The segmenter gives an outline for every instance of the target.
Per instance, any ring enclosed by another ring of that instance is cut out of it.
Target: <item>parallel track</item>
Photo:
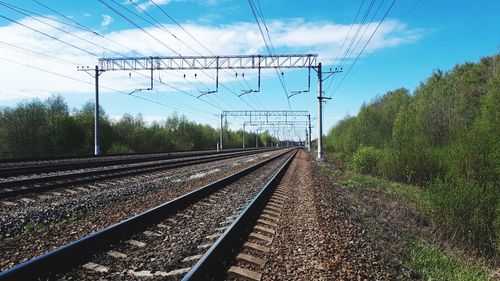
[[[186,276],[186,280],[207,280],[205,277],[197,278],[201,276],[206,276],[203,269],[224,254],[227,246],[230,242],[229,238],[239,234],[238,229],[248,220],[252,213],[258,211],[261,205],[284,174],[298,150],[285,152],[198,189],[180,197],[114,225],[83,238],[0,273],[0,280],[28,280],[49,278],[54,277],[56,273],[63,272],[87,259],[92,254],[106,249],[109,245],[140,231],[144,230],[147,226],[156,224],[167,217],[181,211],[231,184],[271,162],[289,153],[288,159],[262,188],[258,194],[245,209],[241,215],[208,251],[202,259],[198,262],[190,273]]]
[[[160,170],[170,169],[216,161],[236,157],[264,152],[267,150],[251,150],[249,151],[229,152],[213,155],[193,156],[176,159],[165,160],[163,161],[148,162],[143,164],[135,164],[127,166],[113,166],[97,170],[83,171],[72,171],[61,174],[36,176],[31,178],[24,178],[0,181],[0,199],[3,199],[15,196],[33,193],[43,192],[54,189],[73,185],[93,182],[103,180],[135,175],[152,172]]]
[[[109,156],[91,157],[75,158],[49,158],[49,160],[35,160],[24,163],[20,160],[17,161],[13,160],[1,162],[0,171],[0,178],[12,177],[37,173],[48,173],[56,171],[62,171],[109,166],[166,160],[179,158],[196,157],[212,155],[220,155],[230,153],[246,151],[258,151],[259,149],[251,148],[253,149],[229,149],[218,152],[213,150],[201,151],[194,151],[167,153],[142,154]]]

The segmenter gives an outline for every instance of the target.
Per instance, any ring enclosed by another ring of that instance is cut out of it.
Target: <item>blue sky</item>
[[[373,0],[373,7],[363,23],[362,18],[372,1],[312,1],[254,0],[262,9],[276,53],[317,53],[326,70],[343,62],[344,73],[337,74],[332,87],[326,87],[326,95],[334,95],[325,108],[325,131],[346,114],[356,114],[361,104],[400,86],[413,90],[437,68],[447,70],[460,63],[478,61],[481,57],[500,53],[500,1],[487,0],[471,1],[398,0],[394,5],[340,86],[337,87],[392,2],[391,0]],[[117,56],[110,51],[133,56],[131,49],[146,55],[172,55],[165,45],[183,55],[193,55],[193,49],[203,54],[208,53],[148,0],[135,1],[141,10],[127,0],[103,0],[160,40],[160,44],[97,0],[36,0],[44,5],[99,33],[117,44],[93,35],[75,27],[75,23],[33,1],[23,0],[2,0],[0,15],[24,24],[20,25],[0,17],[0,84],[0,106],[11,106],[21,101],[36,98],[43,99],[53,94],[61,94],[72,107],[78,107],[94,98],[93,77],[76,70],[76,65],[96,65],[97,58],[69,45],[70,44],[103,57]],[[236,97],[240,92],[257,84],[256,71],[239,71],[239,78],[235,79],[234,72],[226,71],[221,74],[221,81],[229,90],[222,88],[218,94],[197,99],[200,89],[214,87],[213,72],[156,72],[154,77],[186,92],[179,93],[163,85],[155,85],[155,91],[134,93],[135,97],[102,89],[101,104],[108,115],[116,119],[124,113],[143,114],[146,120],[161,120],[175,112],[197,122],[217,126],[217,116],[221,110],[252,109],[288,109],[288,103],[275,72],[263,73],[261,93]],[[266,49],[248,1],[212,0],[201,1],[181,0],[155,0],[157,4],[214,54],[267,54]],[[106,72],[101,77],[101,85],[127,93],[148,86],[148,79],[137,73],[119,72]],[[317,79],[312,75],[310,92],[290,98],[291,110],[310,110],[313,117],[317,116]],[[284,75],[288,91],[305,90],[307,86],[307,70],[286,70]],[[123,7],[146,18],[144,11],[163,24],[176,38],[128,13]],[[345,49],[353,39],[354,31],[359,27],[361,31],[353,45],[352,51],[343,56]],[[233,128],[241,126],[242,119],[229,120]],[[24,8],[31,18],[12,9]],[[55,72],[81,81],[54,75]],[[361,13],[351,28],[358,9]],[[29,51],[35,51],[51,57],[46,57]],[[241,73],[245,73],[245,80],[241,79]]]

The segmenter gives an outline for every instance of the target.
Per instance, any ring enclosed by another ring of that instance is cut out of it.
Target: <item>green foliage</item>
[[[429,244],[423,243],[421,244],[417,244],[412,250],[408,266],[420,274],[423,280],[438,280],[461,281],[470,281],[475,280],[480,281],[484,280],[485,281],[489,280],[481,266],[477,264],[470,265],[470,266],[462,264],[457,258],[447,256],[438,248]]]
[[[464,236],[467,241],[481,249],[492,248],[498,253],[500,215],[498,211],[498,194],[500,178],[500,55],[484,58],[478,63],[465,63],[448,72],[437,70],[410,95],[406,89],[400,89],[389,92],[367,104],[363,105],[356,116],[348,116],[331,128],[326,138],[326,148],[331,151],[343,154],[357,172],[381,176],[390,179],[422,186],[428,186],[428,194],[433,198],[432,203],[437,210],[434,219],[451,236]]]
[[[121,144],[112,144],[112,145],[108,151],[108,154],[123,154],[134,153],[134,151],[130,149],[127,145]]]
[[[500,239],[500,228],[498,224],[498,219],[500,215],[498,208],[500,201],[500,190],[493,184],[484,187],[463,179],[456,182],[445,182],[439,179],[428,185],[428,190],[431,195],[430,198],[434,209],[433,220],[436,222],[449,233],[454,235],[458,239],[468,242],[480,249],[486,247],[494,247]],[[490,252],[493,250],[500,251],[500,247],[496,249],[483,249]]]
[[[360,173],[367,174],[376,174],[379,170],[379,163],[382,157],[382,151],[378,150],[373,147],[360,147],[352,157],[351,162],[355,171]]]
[[[24,234],[33,234],[31,233],[37,232],[45,228],[47,226],[41,223],[32,224],[34,223],[29,223],[24,226],[24,231],[23,229]]]
[[[89,102],[70,113],[67,105],[61,97],[55,96],[44,101],[36,100],[19,104],[15,107],[0,108],[0,158],[8,158],[75,155],[87,155],[92,154],[94,147],[94,104]],[[141,114],[134,116],[127,113],[117,121],[112,121],[100,107],[101,152],[108,154],[136,153],[214,149],[219,139],[219,131],[207,125],[197,124],[188,120],[185,116],[172,115],[162,122],[154,122],[148,126]],[[245,133],[245,143],[247,147],[255,147],[256,138],[259,142],[259,146],[269,145],[277,141],[271,138],[268,132],[264,132],[258,135],[251,133]],[[224,148],[242,147],[243,142],[243,131],[224,130]]]

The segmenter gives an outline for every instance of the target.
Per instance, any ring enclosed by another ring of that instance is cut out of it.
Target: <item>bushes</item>
[[[400,89],[387,93],[368,104],[363,104],[357,116],[348,116],[329,131],[326,141],[328,149],[344,154],[355,171],[359,173],[369,174],[424,187],[428,191],[437,210],[434,217],[435,221],[449,233],[459,237],[482,249],[493,248],[500,252],[500,215],[498,199],[500,176],[500,105],[500,54],[482,59],[480,63],[464,63],[447,72],[437,70],[410,95],[406,89]]]
[[[382,157],[382,151],[378,150],[373,147],[360,147],[352,157],[351,163],[355,171],[360,173],[367,174],[377,174],[379,171],[379,163]]]
[[[433,220],[445,230],[449,234],[455,236],[456,239],[468,242],[481,249],[488,251],[500,251],[498,245],[500,237],[500,226],[498,222],[498,218],[500,214],[499,206],[500,202],[500,192],[497,185],[491,184],[483,187],[472,181],[460,180],[453,182],[446,182],[442,180],[436,180],[428,185],[427,187],[434,210]],[[492,245],[495,249],[486,245]]]
[[[89,102],[81,107],[70,112],[67,105],[61,97],[56,96],[43,101],[36,99],[30,102],[21,103],[14,107],[0,107],[0,158],[15,158],[24,157],[90,155],[94,149],[94,105]],[[208,125],[203,125],[190,121],[185,117],[174,114],[161,122],[154,122],[149,125],[140,114],[136,116],[126,114],[118,121],[111,120],[100,108],[101,151],[105,154],[124,153],[137,153],[192,150],[215,149],[219,136],[218,130]],[[224,130],[224,148],[242,147],[242,135],[241,131]],[[255,146],[256,133],[245,133],[247,140],[246,145],[250,147]],[[261,141],[266,140],[268,145],[277,142],[266,132],[261,132],[260,137]]]

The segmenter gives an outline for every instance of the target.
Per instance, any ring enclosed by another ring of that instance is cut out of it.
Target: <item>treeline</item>
[[[94,148],[94,104],[90,102],[85,104],[82,108],[70,110],[65,101],[59,96],[53,96],[44,101],[37,100],[21,103],[13,107],[0,108],[0,158],[16,158],[29,157],[89,155],[93,154]],[[101,151],[106,154],[159,152],[192,150],[215,149],[219,140],[219,129],[189,121],[183,116],[174,115],[169,117],[164,121],[147,124],[142,115],[133,116],[126,113],[119,121],[112,121],[101,108],[100,112],[101,144]],[[224,148],[230,148],[242,147],[243,139],[242,131],[224,130]],[[247,147],[255,147],[256,133],[245,133],[245,142]],[[265,143],[269,146],[272,140],[269,133],[265,132],[258,135],[260,147]]]
[[[367,104],[363,105],[357,115],[344,118],[329,131],[326,142],[327,148],[340,154],[356,171],[403,182],[421,185],[428,193],[434,209],[434,220],[451,235],[472,243],[480,249],[490,252],[500,253],[500,55],[484,58],[478,63],[464,63],[447,72],[436,71],[411,94],[408,90],[403,88],[391,91]]]

